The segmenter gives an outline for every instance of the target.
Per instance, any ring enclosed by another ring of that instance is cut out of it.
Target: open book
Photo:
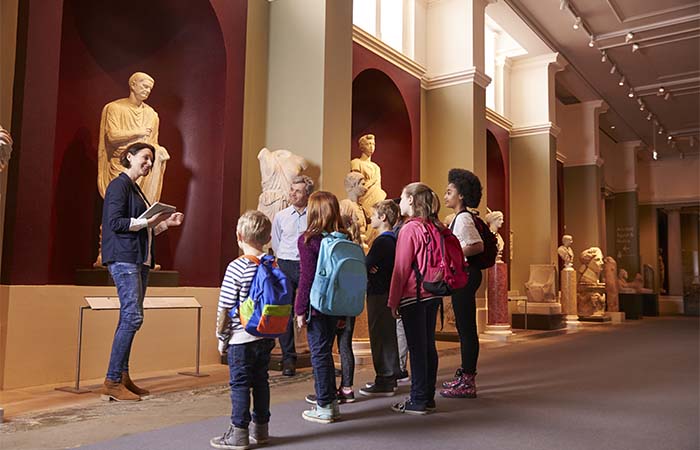
[[[147,210],[138,217],[138,219],[149,219],[154,216],[158,214],[163,212],[171,214],[176,212],[176,207],[164,203],[156,202],[150,206]]]

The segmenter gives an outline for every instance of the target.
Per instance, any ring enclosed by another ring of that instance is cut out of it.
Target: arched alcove
[[[380,70],[368,69],[359,73],[353,81],[352,94],[352,159],[360,156],[357,140],[363,135],[370,133],[375,135],[377,144],[376,151],[372,158],[382,169],[382,186],[389,198],[398,197],[403,186],[411,182],[412,166],[412,133],[410,120],[405,102],[398,88],[390,78]]]
[[[178,267],[187,283],[198,278],[198,271],[212,269],[196,262],[208,245],[204,241],[211,212],[205,198],[217,205],[221,198],[222,156],[224,152],[224,120],[226,85],[226,52],[220,23],[209,0],[174,2],[167,0],[107,2],[88,0],[64,0],[54,159],[53,243],[50,262],[50,282],[61,283],[72,282],[76,268],[88,268],[96,255],[102,201],[96,189],[98,135],[101,111],[106,103],[129,95],[128,78],[133,72],[144,71],[155,78],[155,86],[147,102],[158,112],[160,119],[159,142],[170,153],[161,200],[176,205],[188,215],[186,225],[158,238],[157,259],[164,268],[174,268],[175,252],[186,252],[192,267]],[[215,272],[219,261],[213,261]]]
[[[509,253],[509,223],[508,198],[507,194],[508,190],[508,183],[506,165],[504,162],[503,153],[496,136],[488,129],[486,133],[487,151],[487,201],[486,206],[494,211],[498,210],[504,212],[504,223],[500,230],[500,233],[504,240],[505,248],[503,254],[504,261],[508,263]]]

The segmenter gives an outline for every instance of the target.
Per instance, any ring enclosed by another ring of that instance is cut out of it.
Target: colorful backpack
[[[345,234],[338,232],[334,232],[329,234],[325,233],[321,242],[315,275],[310,294],[310,303],[313,308],[325,315],[340,316],[358,316],[363,311],[367,284],[367,270],[365,264],[365,256],[361,246],[349,240]]]
[[[458,239],[454,235],[451,230],[445,227],[436,225],[434,222],[420,218],[414,218],[413,220],[419,221],[423,228],[422,240],[424,244],[428,246],[428,251],[425,252],[424,270],[421,274],[417,263],[413,262],[413,269],[415,273],[417,282],[417,298],[420,298],[420,285],[426,291],[437,296],[450,296],[455,289],[466,287],[468,278],[462,249]]]
[[[258,265],[255,275],[251,283],[248,298],[240,303],[237,309],[242,326],[249,334],[260,337],[275,338],[284,334],[287,329],[293,305],[292,291],[285,275],[278,267],[274,257],[270,255],[263,255],[260,259],[250,255],[245,255],[240,258],[245,258]]]

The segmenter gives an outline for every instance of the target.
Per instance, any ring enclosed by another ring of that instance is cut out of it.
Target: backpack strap
[[[236,259],[246,259],[253,263],[257,265],[260,265],[261,261],[257,256],[251,255],[244,255],[240,256]]]
[[[454,227],[456,222],[457,217],[461,214],[465,213],[469,213],[469,211],[465,209],[457,213],[453,219],[449,227],[450,229],[450,231],[454,231]]]

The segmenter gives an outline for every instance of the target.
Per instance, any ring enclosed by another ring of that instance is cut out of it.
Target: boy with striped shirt
[[[238,316],[235,312],[241,301],[247,299],[251,284],[259,265],[247,258],[237,258],[228,265],[222,284],[218,303],[216,332],[220,354],[226,354],[230,371],[230,381],[232,408],[231,425],[224,435],[210,439],[211,447],[223,449],[248,449],[251,441],[258,444],[266,444],[269,438],[268,429],[269,418],[270,392],[268,380],[268,367],[270,360],[270,354],[275,344],[273,339],[254,336],[246,332]],[[264,253],[263,248],[270,240],[271,232],[271,221],[260,211],[247,211],[239,219],[236,230],[238,245],[245,255],[261,258]],[[252,418],[250,411],[251,402],[250,398],[252,388],[253,407]],[[252,428],[248,429],[252,419]]]

